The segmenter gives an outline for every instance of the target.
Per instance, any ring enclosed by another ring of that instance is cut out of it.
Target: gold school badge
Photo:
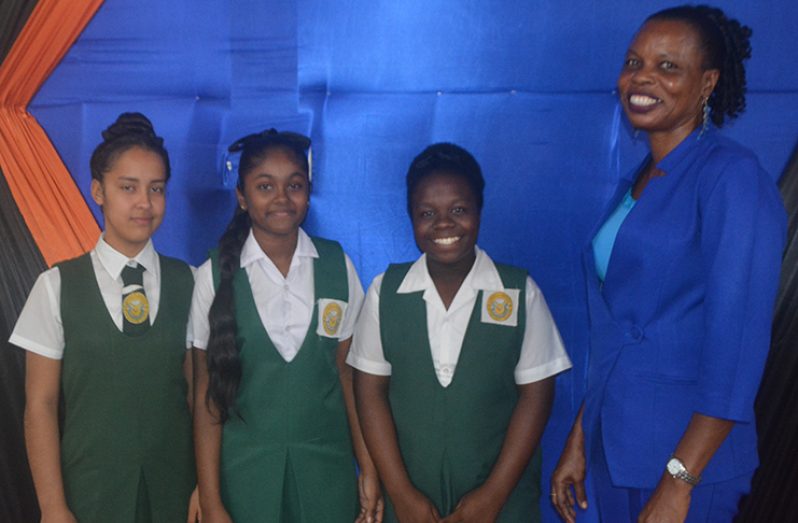
[[[499,325],[512,326],[517,326],[517,313],[518,307],[519,289],[503,289],[501,290],[487,290],[483,291],[482,309],[481,319],[483,323],[491,323]]]
[[[142,323],[148,319],[149,307],[148,301],[146,297],[142,292],[136,291],[127,295],[123,301],[123,313],[125,318],[129,323],[137,325]]]
[[[317,334],[321,336],[330,337],[337,337],[342,323],[347,303],[340,300],[328,299],[319,299],[318,304],[319,316],[318,321]]]

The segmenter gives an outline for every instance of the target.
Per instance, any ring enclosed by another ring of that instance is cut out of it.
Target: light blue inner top
[[[636,201],[632,196],[631,187],[618,206],[608,218],[598,232],[592,241],[592,245],[597,274],[602,283],[605,279],[608,265],[617,234],[623,222],[636,203]]]

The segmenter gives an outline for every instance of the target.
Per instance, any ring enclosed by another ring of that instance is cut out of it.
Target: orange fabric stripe
[[[99,228],[83,197],[45,132],[32,115],[27,112],[27,106],[42,84],[60,61],[104,0],[40,0],[0,68],[0,165],[19,209],[47,264],[52,265],[58,261],[76,256],[92,248],[99,237]]]

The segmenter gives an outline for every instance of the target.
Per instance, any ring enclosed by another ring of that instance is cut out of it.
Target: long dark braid
[[[687,23],[697,31],[701,41],[704,58],[703,69],[718,69],[720,73],[717,85],[708,101],[712,122],[719,127],[723,125],[726,118],[734,119],[745,110],[746,104],[745,97],[747,85],[744,61],[750,58],[751,54],[750,38],[752,34],[752,30],[735,19],[730,18],[720,9],[704,5],[685,5],[663,10],[649,17],[648,20],[658,19],[675,20]]]
[[[240,266],[240,254],[252,223],[247,212],[237,206],[233,218],[219,241],[218,257],[220,280],[209,314],[210,335],[207,348],[207,361],[209,380],[207,402],[212,402],[218,410],[220,422],[224,423],[229,417],[231,408],[234,404],[241,377],[241,364],[238,347],[236,342],[237,330],[233,286],[233,278]]]
[[[240,266],[240,255],[252,224],[249,214],[237,205],[233,218],[219,241],[218,258],[220,281],[209,314],[210,335],[207,348],[207,362],[209,382],[206,404],[215,404],[221,424],[227,421],[235,408],[235,402],[241,380],[242,370],[237,337],[233,279]],[[240,152],[238,190],[244,193],[244,178],[265,159],[270,151],[278,148],[292,152],[298,164],[309,176],[309,166],[307,152],[310,146],[310,139],[298,134],[270,129],[261,133],[249,135],[233,143],[229,148],[230,152]]]

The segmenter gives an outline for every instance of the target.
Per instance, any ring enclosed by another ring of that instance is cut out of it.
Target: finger
[[[576,499],[579,505],[582,510],[586,510],[588,505],[587,500],[585,489],[583,481],[576,481],[573,486],[576,495]]]
[[[561,483],[557,483],[552,489],[551,496],[553,505],[563,520],[569,523],[574,523],[575,519],[575,514],[572,507],[573,501],[569,503],[570,489]]]

